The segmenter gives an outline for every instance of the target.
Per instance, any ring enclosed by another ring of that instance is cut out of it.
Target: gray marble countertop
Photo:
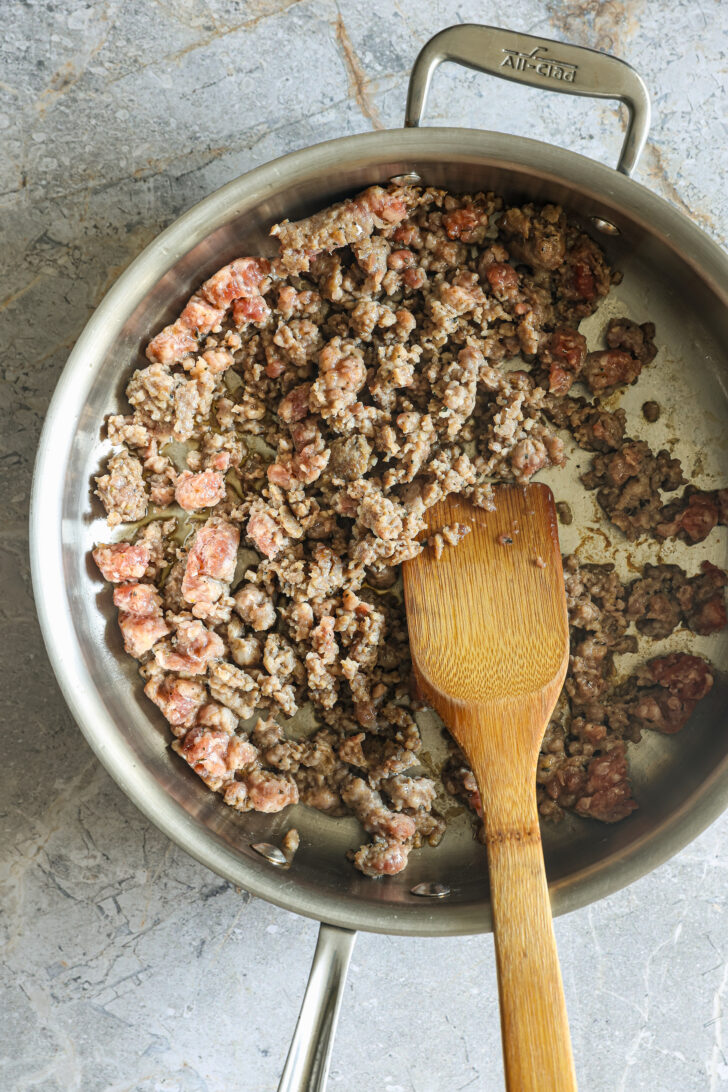
[[[0,315],[3,331],[0,463],[2,482],[0,641],[4,706],[2,781],[2,1018],[0,1022],[0,1088],[20,1092],[220,1092],[274,1090],[296,1017],[315,941],[316,925],[236,891],[167,842],[132,806],[95,760],[64,706],[42,648],[30,591],[26,538],[28,493],[37,438],[49,399],[70,347],[107,288],[143,246],[182,211],[232,177],[287,151],[342,134],[401,124],[411,60],[428,36],[455,20],[498,23],[611,51],[636,65],[652,92],[655,120],[637,178],[686,212],[723,245],[728,231],[726,83],[728,8],[721,0],[513,0],[505,13],[495,0],[351,0],[5,0],[0,55],[1,202]],[[728,1089],[728,892],[728,814],[672,861],[630,888],[555,923],[582,1092],[702,1092]],[[420,940],[364,935],[357,942],[333,1059],[330,1088],[344,1092],[416,1092],[503,1087],[492,938]],[[462,69],[439,74],[431,103],[431,120],[538,135],[614,164],[622,136],[616,107],[507,87]]]

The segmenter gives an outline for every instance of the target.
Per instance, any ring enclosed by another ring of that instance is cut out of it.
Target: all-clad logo
[[[543,46],[538,46],[529,53],[510,49],[501,50],[505,55],[500,67],[512,68],[516,71],[531,70],[546,78],[574,84],[578,66],[544,56],[549,50]]]

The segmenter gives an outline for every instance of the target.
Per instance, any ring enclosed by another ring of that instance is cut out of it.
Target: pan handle
[[[620,100],[628,109],[628,124],[618,163],[618,170],[628,176],[632,175],[647,138],[650,121],[650,99],[643,80],[629,64],[615,57],[592,49],[485,25],[463,24],[447,28],[429,40],[416,58],[409,83],[405,121],[405,127],[417,127],[421,122],[433,74],[442,62],[452,62],[505,79],[545,90],[581,96]]]
[[[356,932],[322,923],[307,985],[295,1031],[277,1092],[324,1092],[328,1076],[331,1055],[348,967],[356,936]]]

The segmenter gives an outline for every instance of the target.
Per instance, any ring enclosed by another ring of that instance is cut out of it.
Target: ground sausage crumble
[[[113,453],[96,484],[111,526],[134,523],[125,541],[99,545],[92,553],[103,577],[112,583],[125,650],[139,660],[145,693],[170,723],[174,749],[225,803],[240,811],[277,812],[298,801],[334,816],[353,814],[371,839],[351,856],[356,868],[372,878],[402,872],[412,848],[441,840],[446,824],[435,804],[442,787],[483,815],[475,778],[454,744],[440,783],[419,773],[418,697],[412,688],[405,615],[396,587],[399,566],[422,550],[454,548],[469,528],[454,524],[421,541],[426,510],[449,493],[461,493],[486,510],[493,507],[494,482],[526,482],[542,469],[564,463],[564,429],[592,459],[582,478],[612,524],[630,539],[642,534],[697,543],[728,518],[728,490],[702,491],[687,483],[678,460],[628,435],[624,409],[609,410],[599,400],[636,381],[656,356],[655,326],[614,317],[604,331],[604,348],[590,353],[578,323],[595,311],[616,280],[599,246],[556,206],[507,208],[493,193],[459,195],[394,179],[301,221],[272,227],[281,249],[278,258],[242,257],[215,273],[147,347],[148,364],[134,373],[126,389],[130,412],[106,420]],[[726,626],[725,573],[706,561],[692,576],[673,565],[651,565],[625,585],[610,566],[586,565],[569,556],[565,570],[571,637],[570,667],[563,694],[545,736],[538,771],[539,808],[545,819],[560,819],[566,811],[610,823],[634,810],[626,746],[644,731],[678,732],[714,682],[711,666],[684,652],[649,658],[629,679],[619,681],[613,658],[636,647],[637,634],[656,641],[680,626],[704,635]],[[308,738],[291,738],[280,723],[309,701],[318,723]],[[571,523],[571,508],[560,505],[560,519]],[[570,393],[576,382],[593,398]]]

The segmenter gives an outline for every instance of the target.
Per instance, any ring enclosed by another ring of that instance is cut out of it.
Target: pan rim
[[[86,383],[131,312],[177,260],[237,213],[277,189],[287,177],[320,176],[331,165],[381,164],[406,158],[437,161],[446,156],[523,172],[588,191],[600,205],[621,209],[652,233],[659,222],[660,232],[728,308],[728,255],[688,217],[635,180],[580,154],[529,139],[474,129],[431,127],[420,129],[395,129],[338,138],[284,155],[229,182],[189,209],[154,239],[118,278],[85,325],[62,371],[48,409],[36,456],[30,504],[30,556],[34,597],[46,650],[64,699],[94,753],[125,794],[156,827],[199,862],[247,891],[280,907],[343,928],[404,935],[451,936],[491,931],[488,906],[448,904],[432,907],[421,902],[380,908],[368,903],[359,906],[332,893],[298,888],[290,874],[259,871],[195,819],[146,770],[118,731],[90,677],[76,642],[72,608],[64,581],[62,486],[74,432],[66,426],[80,412],[78,385]],[[554,915],[564,914],[620,890],[665,862],[710,825],[728,807],[728,756],[664,823],[606,859],[550,885]]]

